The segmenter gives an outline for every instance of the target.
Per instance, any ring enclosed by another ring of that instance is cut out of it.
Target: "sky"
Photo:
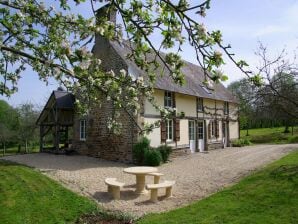
[[[270,56],[274,57],[280,53],[285,47],[290,57],[294,55],[294,51],[298,46],[298,0],[226,0],[211,0],[211,9],[207,11],[207,16],[203,19],[197,16],[198,22],[205,24],[208,30],[221,30],[225,44],[231,44],[232,50],[235,54],[236,59],[242,59],[248,62],[252,71],[258,65],[259,60],[255,55],[259,41],[268,47]],[[23,74],[18,86],[20,90],[8,99],[0,95],[0,99],[4,99],[12,105],[16,106],[23,103],[30,102],[40,106],[44,105],[51,92],[57,88],[57,83],[53,80],[49,80],[49,84],[47,85],[38,79],[38,75],[33,70],[26,70]],[[226,60],[226,64],[223,68],[224,73],[228,75],[229,79],[223,84],[226,85],[245,76],[235,67],[231,61]],[[181,55],[184,59],[196,64],[196,57],[190,46],[186,46]],[[92,14],[88,0],[87,3],[78,7],[73,7],[73,11],[82,13],[86,18]],[[197,2],[197,0],[193,0],[189,3]],[[53,1],[45,1],[48,3]]]

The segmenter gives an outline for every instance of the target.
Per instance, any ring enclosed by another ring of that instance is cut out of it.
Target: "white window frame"
[[[81,121],[80,119],[80,129],[79,133],[80,135],[80,139],[81,141],[85,141],[86,139],[86,119],[82,119]]]
[[[165,124],[166,126],[166,141],[168,142],[172,142],[174,139],[174,129],[173,120],[166,120]]]
[[[197,111],[199,112],[203,112],[203,98],[197,98]]]
[[[189,130],[188,128],[189,132],[189,140],[195,140],[195,121],[193,120],[189,120],[188,124],[189,126]]]
[[[172,108],[173,106],[173,92],[169,91],[165,91],[164,100],[164,104],[165,108]]]

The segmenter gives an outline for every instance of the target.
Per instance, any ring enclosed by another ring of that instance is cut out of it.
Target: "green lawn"
[[[241,138],[248,138],[251,142],[256,144],[261,143],[277,143],[281,144],[286,143],[298,143],[298,127],[294,127],[294,134],[292,137],[292,133],[283,133],[285,128],[283,127],[279,127],[277,128],[270,128],[250,129],[249,132],[249,136],[246,136],[247,131],[245,130],[241,130],[240,134]],[[291,127],[290,130],[291,132]]]
[[[36,224],[40,223],[44,224],[51,223],[71,223],[78,219],[82,214],[97,211],[97,205],[93,202],[86,198],[79,196],[63,187],[59,184],[38,172],[28,167],[7,162],[0,160],[0,224],[15,224],[22,223],[31,224]]]
[[[152,224],[189,223],[212,224],[227,223],[238,223],[249,224],[247,223],[262,224],[291,224],[298,223],[298,150],[288,155],[280,160],[273,163],[262,170],[255,173],[245,178],[235,185],[217,193],[207,198],[182,208],[159,214],[151,214],[146,216],[139,220],[138,224],[143,224],[148,223]]]
[[[4,148],[0,148],[0,157],[9,155],[13,155],[18,154],[18,147],[10,147],[5,150],[5,155],[3,149]],[[29,147],[28,149],[28,153],[32,153],[39,152],[39,146],[35,146],[33,147]],[[25,153],[25,149],[26,148],[22,147],[20,153]]]

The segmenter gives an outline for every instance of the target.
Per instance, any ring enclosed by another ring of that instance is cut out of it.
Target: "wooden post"
[[[43,141],[44,127],[43,125],[40,125],[40,152],[43,152]]]
[[[59,149],[59,126],[57,123],[55,126],[55,141],[54,139],[55,144],[54,147],[57,152]]]
[[[59,132],[58,117],[58,111],[57,102],[55,105],[55,143],[54,147],[57,152],[59,149]]]
[[[65,135],[65,148],[69,148],[69,145],[68,138],[69,140],[68,135],[68,128],[70,127],[66,126]]]

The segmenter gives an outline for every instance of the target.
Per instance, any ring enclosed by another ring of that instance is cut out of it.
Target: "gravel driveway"
[[[11,156],[5,157],[5,159],[24,164],[37,168],[50,177],[61,182],[67,187],[81,194],[89,196],[93,198],[107,209],[123,211],[139,216],[149,212],[160,212],[176,208],[180,206],[185,205],[193,201],[207,196],[236,181],[241,177],[250,173],[250,172],[267,164],[274,160],[278,159],[292,150],[298,148],[298,144],[290,145],[262,145],[239,148],[229,148],[212,151],[208,153],[197,153],[176,158],[172,162],[162,165],[158,170],[166,175],[160,180],[175,180],[176,184],[173,190],[173,198],[162,200],[156,203],[152,203],[148,201],[150,195],[136,196],[134,193],[135,176],[123,173],[123,168],[130,166],[126,164],[112,162],[84,156],[72,156],[45,154],[46,153]],[[115,177],[127,184],[121,193],[121,200],[113,201],[108,193],[103,180],[108,177]],[[147,177],[147,182],[153,182],[153,177]],[[165,191],[158,192],[162,195]]]

